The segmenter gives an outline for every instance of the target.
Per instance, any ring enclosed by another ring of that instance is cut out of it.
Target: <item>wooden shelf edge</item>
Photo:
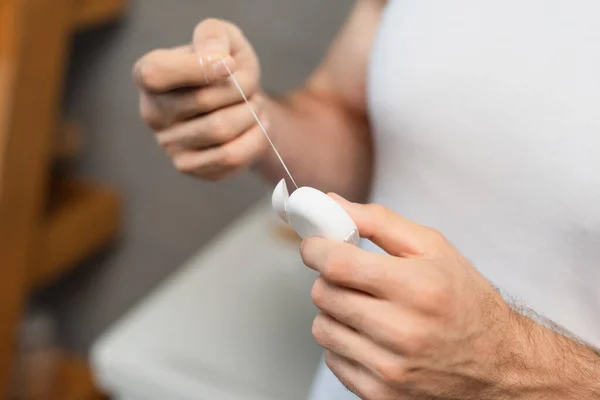
[[[60,184],[58,200],[55,207],[51,210],[41,231],[38,261],[30,277],[31,286],[37,287],[45,284],[71,269],[84,260],[102,249],[116,237],[120,226],[121,204],[119,196],[110,189],[78,181],[67,181]]]

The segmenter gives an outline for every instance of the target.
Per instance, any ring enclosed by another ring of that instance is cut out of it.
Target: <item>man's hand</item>
[[[196,26],[192,43],[180,47],[153,51],[142,57],[134,66],[133,77],[140,91],[140,112],[143,119],[156,134],[157,141],[172,159],[175,166],[182,172],[211,180],[219,180],[238,172],[257,160],[269,146],[229,75],[224,63],[231,69],[255,110],[267,124],[266,117],[261,111],[263,103],[260,91],[260,71],[258,59],[252,47],[238,27],[228,22],[212,19],[208,19]]]
[[[573,399],[599,399],[600,381],[600,357],[589,348],[544,328],[514,311],[491,284],[437,231],[405,219],[382,206],[353,204],[334,196],[356,222],[362,236],[372,241],[389,254],[370,253],[347,244],[312,238],[304,240],[301,252],[305,264],[322,274],[313,287],[312,297],[321,312],[314,321],[313,334],[319,344],[327,349],[326,362],[334,374],[352,391],[364,399]]]
[[[296,180],[321,190],[335,191],[353,199],[362,199],[369,191],[373,157],[366,97],[367,72],[372,44],[376,36],[385,0],[356,0],[355,6],[318,66],[301,85],[275,98],[262,91],[260,62],[253,47],[240,28],[231,22],[214,19],[203,20],[195,29],[193,39],[179,47],[151,51],[136,62],[132,73],[140,94],[140,114],[174,164],[181,172],[210,180],[221,180],[250,167],[274,184],[286,176],[285,171],[245,104],[221,60],[229,66]]]

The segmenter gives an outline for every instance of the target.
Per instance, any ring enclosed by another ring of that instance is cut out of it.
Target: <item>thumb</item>
[[[384,206],[376,204],[361,204],[350,202],[338,195],[331,193],[331,197],[344,208],[356,224],[361,237],[368,239],[392,256],[403,257],[414,257],[425,256],[438,251],[441,235],[436,231],[401,216],[392,210]]]
[[[226,77],[229,75],[228,69],[233,72],[235,66],[235,62],[232,56],[232,40],[230,30],[229,23],[215,19],[208,19],[198,24],[195,29],[193,40],[193,47],[195,51],[207,84]]]

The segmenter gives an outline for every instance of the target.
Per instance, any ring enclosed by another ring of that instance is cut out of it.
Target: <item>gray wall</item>
[[[62,338],[67,346],[84,353],[98,334],[168,275],[264,193],[266,188],[258,178],[247,174],[222,183],[210,184],[179,175],[156,144],[150,131],[140,122],[137,112],[137,95],[130,81],[131,66],[140,55],[154,48],[178,45],[189,41],[195,24],[206,17],[223,17],[240,25],[254,44],[263,65],[263,82],[266,89],[279,92],[289,89],[302,81],[322,56],[331,38],[344,20],[352,0],[328,1],[312,0],[132,0],[128,18],[118,25],[80,35],[74,43],[72,67],[69,73],[65,104],[66,112],[82,123],[86,130],[86,150],[76,168],[80,174],[115,186],[121,191],[126,203],[122,238],[116,247],[87,264],[42,295],[40,300],[50,306],[60,320]]]

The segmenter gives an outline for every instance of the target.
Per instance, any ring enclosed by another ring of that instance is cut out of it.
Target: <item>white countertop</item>
[[[195,399],[222,400],[304,400],[307,395],[322,352],[311,336],[312,321],[317,311],[310,299],[310,289],[317,275],[302,264],[297,244],[274,233],[280,223],[271,209],[269,201],[265,199],[222,233],[98,340],[92,351],[92,360],[99,385],[121,398],[151,400],[157,399],[182,400]]]

